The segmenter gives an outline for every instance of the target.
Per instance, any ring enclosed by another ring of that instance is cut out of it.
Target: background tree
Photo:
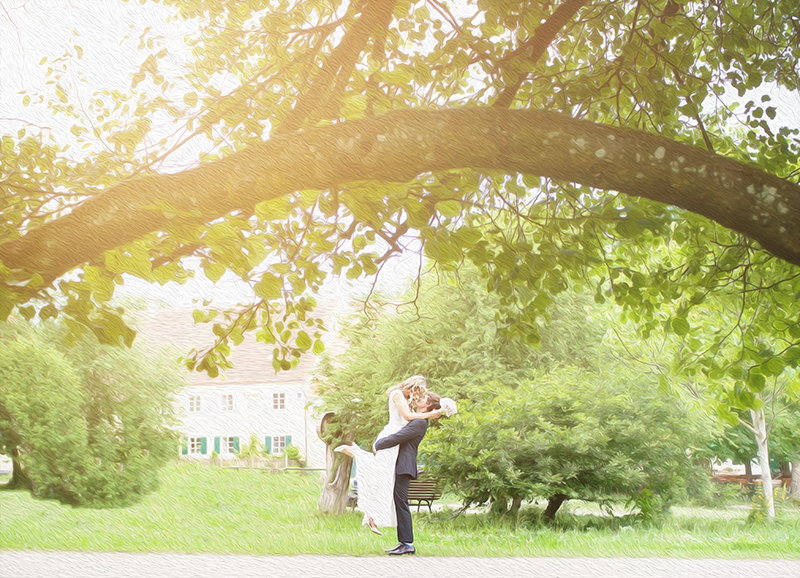
[[[717,231],[708,249],[693,251],[689,260],[684,261],[683,250],[673,251],[666,247],[652,250],[649,257],[630,261],[625,270],[629,279],[658,271],[659,275],[672,280],[664,284],[665,291],[656,292],[633,283],[621,282],[612,290],[623,296],[624,318],[617,326],[618,336],[625,333],[627,321],[633,319],[637,326],[627,338],[628,349],[658,375],[664,389],[681,385],[729,427],[742,427],[752,434],[761,473],[761,483],[764,488],[772,486],[770,462],[770,423],[791,408],[800,392],[796,372],[800,349],[795,341],[800,334],[794,295],[797,279],[783,268],[786,264],[767,259],[751,266],[725,269],[722,263],[732,263],[733,255],[749,252],[748,248],[733,244],[724,231]],[[641,336],[649,338],[654,344],[642,358],[641,347],[633,343]],[[772,492],[765,493],[769,518],[775,517]],[[662,298],[668,291],[680,297],[668,301]]]
[[[490,384],[514,387],[528,379],[532,370],[544,370],[566,364],[590,368],[600,366],[604,357],[602,322],[593,322],[591,310],[597,306],[587,297],[572,294],[561,296],[548,313],[549,321],[539,347],[533,348],[503,334],[508,322],[497,312],[500,308],[498,295],[488,292],[476,271],[466,268],[457,277],[441,278],[423,276],[420,289],[412,289],[395,299],[371,298],[369,309],[354,314],[341,332],[349,347],[344,352],[335,356],[324,354],[320,371],[316,375],[318,391],[324,398],[324,409],[342,416],[359,414],[357,420],[343,417],[331,423],[342,422],[346,428],[355,427],[357,442],[371,444],[386,422],[386,389],[411,375],[420,374],[427,376],[430,387],[447,395],[463,399],[495,395]]]
[[[176,455],[177,442],[172,395],[182,382],[176,364],[152,352],[101,345],[91,336],[68,348],[65,344],[67,329],[51,323],[29,330],[15,322],[2,336],[3,357],[0,361],[0,452],[12,456],[14,467],[10,488],[28,488],[35,496],[57,499],[68,504],[100,507],[125,505],[136,501],[157,487],[159,468]]]
[[[80,420],[81,407],[86,401],[77,373],[64,357],[53,347],[29,337],[4,339],[4,354],[0,363],[2,382],[0,386],[0,438],[2,453],[12,457],[13,473],[8,488],[26,488],[43,497],[55,497],[71,503],[79,503],[84,472],[90,467],[86,449],[86,432]]]
[[[770,475],[783,477],[791,472],[791,480],[787,494],[791,499],[800,499],[800,463],[797,459],[800,455],[800,417],[796,410],[797,402],[780,396],[775,396],[775,399],[769,399],[765,404],[765,424],[769,442]],[[752,475],[751,462],[758,458],[758,445],[752,431],[740,423],[735,425],[729,425],[717,439],[712,440],[709,446],[710,457],[724,460],[729,459],[734,463],[744,465],[748,477]],[[749,418],[748,414],[740,416],[741,422],[747,422]]]
[[[791,481],[788,488],[787,494],[790,499],[800,501],[800,415],[797,411],[797,401],[784,405],[782,409],[787,409],[781,415],[772,417],[770,425],[770,441],[772,450],[778,462],[782,474],[786,474],[789,468],[791,472]]]

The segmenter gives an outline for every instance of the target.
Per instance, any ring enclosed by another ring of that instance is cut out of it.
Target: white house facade
[[[176,402],[182,413],[184,439],[182,445],[182,455],[193,457],[208,457],[213,451],[222,456],[239,453],[243,445],[249,444],[253,436],[267,453],[281,455],[287,446],[294,445],[308,461],[314,463],[320,441],[316,435],[316,422],[307,406],[310,401],[306,395],[307,383],[288,381],[278,385],[270,384],[199,386],[190,386],[183,389],[176,398]]]
[[[276,374],[272,364],[272,346],[257,341],[249,334],[241,344],[232,348],[228,359],[235,365],[216,378],[197,372],[188,373],[188,385],[180,390],[175,399],[179,416],[182,421],[180,455],[187,459],[209,459],[214,451],[223,459],[237,454],[255,438],[260,448],[273,455],[282,455],[289,445],[295,446],[308,467],[325,468],[325,446],[318,436],[319,417],[314,410],[317,399],[311,384],[312,370],[317,361],[312,354],[304,355],[296,368]],[[156,347],[171,346],[177,355],[187,355],[192,348],[200,350],[213,344],[214,338],[210,324],[194,324],[191,309],[161,309],[150,313],[139,322],[139,335],[150,345]],[[324,318],[332,318],[332,306],[317,313]]]

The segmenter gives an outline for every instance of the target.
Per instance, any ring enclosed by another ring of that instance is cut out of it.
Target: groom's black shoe
[[[401,543],[396,546],[396,547],[386,552],[390,555],[397,555],[414,554],[416,549],[412,546],[409,546]]]

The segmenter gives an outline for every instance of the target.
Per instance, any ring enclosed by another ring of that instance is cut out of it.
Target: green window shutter
[[[200,437],[201,443],[201,454],[205,455],[207,452],[207,439],[206,437],[202,437],[201,439]]]
[[[181,446],[182,444],[181,450],[181,454],[183,455],[187,455],[188,453],[188,439],[186,436],[182,436],[181,439]]]
[[[220,452],[220,437],[214,437],[214,450],[218,455]]]
[[[285,447],[287,448],[291,445],[292,441],[292,437],[290,436],[285,436]]]
[[[265,436],[264,441],[264,445],[265,451],[267,454],[271,454],[271,443],[272,439],[271,436]]]
[[[234,451],[235,453],[239,453],[240,446],[239,445],[239,439],[241,439],[237,436],[233,438],[234,446]]]

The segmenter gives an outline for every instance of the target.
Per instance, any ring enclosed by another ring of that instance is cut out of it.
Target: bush
[[[513,389],[497,385],[489,386],[496,394],[491,400],[472,404],[463,401],[460,413],[432,432],[424,447],[423,458],[432,474],[442,476],[465,503],[491,503],[494,511],[517,509],[523,500],[544,499],[549,501],[545,516],[552,520],[561,504],[570,499],[601,501],[622,497],[639,510],[641,518],[656,519],[678,498],[685,496],[687,482],[701,478],[686,451],[694,442],[692,423],[677,399],[664,396],[648,383],[637,378],[613,377],[572,369],[561,369]]]
[[[17,463],[16,475],[11,484],[17,487],[28,487],[35,496],[58,499],[66,503],[77,504],[81,502],[83,490],[90,481],[92,466],[87,454],[88,433],[85,422],[74,419],[88,401],[80,386],[79,376],[60,352],[45,344],[24,338],[4,343],[0,366],[0,453],[10,454]]]
[[[285,448],[285,453],[288,460],[300,461],[301,455],[298,446],[290,445]]]
[[[37,497],[56,499],[68,504],[99,507],[128,505],[157,488],[157,470],[175,455],[177,443],[171,394],[180,383],[176,373],[157,357],[124,347],[102,346],[90,335],[70,347],[65,346],[63,328],[49,323],[47,327],[10,329],[4,326],[0,342],[0,452],[12,456],[16,466],[11,486],[28,488]]]

